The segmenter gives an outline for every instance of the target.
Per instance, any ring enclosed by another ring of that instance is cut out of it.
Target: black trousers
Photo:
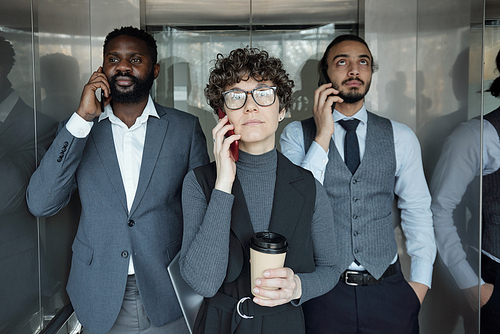
[[[303,304],[307,334],[419,334],[418,315],[420,308],[420,302],[414,291],[404,278],[401,271],[384,279],[380,284],[365,286],[351,286],[340,280],[334,289],[324,295],[311,300]]]
[[[482,278],[486,283],[490,283],[494,285],[493,293],[488,302],[481,308],[480,319],[481,334],[498,334],[500,330],[500,273],[493,267],[498,267],[498,263],[496,266],[490,266],[494,261],[483,255],[482,269],[481,272]]]

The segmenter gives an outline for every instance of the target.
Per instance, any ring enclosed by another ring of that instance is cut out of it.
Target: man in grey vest
[[[340,252],[341,268],[345,270],[335,288],[326,294],[305,304],[304,309],[308,333],[330,333],[334,328],[337,333],[376,333],[385,334],[418,333],[418,313],[422,302],[431,283],[432,272],[436,251],[430,207],[431,199],[424,176],[418,139],[407,126],[376,115],[366,110],[363,99],[369,90],[372,75],[376,67],[366,41],[354,35],[342,35],[333,40],[327,48],[319,65],[320,85],[315,92],[313,118],[289,124],[282,133],[280,142],[283,153],[294,163],[312,171],[315,176],[324,186],[331,200],[335,219],[336,241]],[[406,238],[407,251],[411,258],[411,273],[409,283],[402,276],[399,262],[391,212],[395,194],[398,198],[398,206],[401,211],[401,225]]]

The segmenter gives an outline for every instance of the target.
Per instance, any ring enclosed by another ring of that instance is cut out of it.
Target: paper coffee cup
[[[251,283],[252,295],[255,284],[255,280],[260,277],[263,277],[263,272],[268,269],[282,268],[284,265],[286,254],[289,247],[285,237],[279,234],[271,232],[258,232],[253,235],[250,242],[251,275]]]

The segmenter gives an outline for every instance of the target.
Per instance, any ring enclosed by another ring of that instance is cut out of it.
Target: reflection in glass
[[[484,116],[483,141],[483,162],[482,215],[483,219],[482,226],[482,245],[481,278],[485,283],[481,286],[479,299],[481,307],[480,317],[481,329],[481,333],[486,334],[493,333],[497,333],[500,326],[500,297],[497,290],[500,285],[500,138],[500,107]],[[500,77],[497,77],[492,83],[488,91],[497,99],[500,95]],[[500,50],[495,58],[496,68],[500,70]]]
[[[0,175],[2,179],[2,190],[0,194],[0,267],[4,269],[0,278],[0,332],[11,333],[19,333],[30,332],[39,325],[36,316],[39,310],[38,247],[37,220],[29,213],[25,200],[25,192],[30,177],[36,166],[36,159],[41,157],[50,144],[56,129],[57,123],[49,117],[39,113],[34,114],[33,108],[27,105],[13,86],[8,77],[16,61],[14,48],[11,42],[0,35]],[[37,146],[35,142],[36,133],[38,141]],[[37,121],[35,130],[35,116]]]
[[[71,247],[78,224],[78,219],[80,212],[80,207],[78,195],[74,193],[69,204],[52,217],[40,219],[40,264],[41,306],[45,322],[50,321],[58,312],[62,308],[70,302],[66,292],[66,285],[70,268],[71,253]],[[40,64],[41,112],[59,122],[68,118],[78,107],[81,91],[79,62],[77,58],[60,52],[52,52],[40,57]],[[58,51],[57,44],[45,43],[44,50]],[[81,47],[85,40],[74,38],[75,47]],[[44,42],[54,37],[46,34],[39,42]],[[63,38],[61,42],[69,41]]]
[[[77,109],[79,102],[78,97],[80,93],[80,80],[79,65],[77,59],[63,53],[59,52],[45,55],[40,58],[40,71],[41,87],[44,91],[45,95],[41,104],[41,111],[46,114],[59,121],[66,119],[71,113]]]
[[[479,116],[459,125],[447,139],[444,144],[441,156],[436,166],[430,186],[433,197],[432,206],[437,244],[440,256],[470,305],[468,312],[477,312],[481,306],[481,333],[497,333],[500,326],[500,305],[500,297],[491,295],[496,278],[500,279],[500,192],[500,142],[499,138],[500,122],[500,107],[484,116],[483,122]],[[479,179],[483,175],[482,190],[482,246],[476,237],[480,234],[478,201]],[[493,96],[500,96],[500,76],[493,83],[490,89]],[[473,334],[477,325],[466,316],[465,325]],[[479,263],[479,249],[481,249],[481,274],[478,273]],[[500,51],[495,60],[500,69]],[[483,139],[483,146],[481,146],[481,135]]]

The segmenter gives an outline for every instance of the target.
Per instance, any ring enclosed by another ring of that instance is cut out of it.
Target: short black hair
[[[146,42],[148,51],[150,55],[153,64],[157,64],[157,46],[156,41],[152,35],[141,29],[136,28],[131,26],[123,27],[119,29],[115,29],[108,34],[105,39],[103,47],[103,54],[105,57],[105,51],[110,41],[120,36],[124,35],[133,37],[137,38]]]
[[[7,76],[10,72],[15,62],[15,52],[13,47],[11,43],[2,36],[0,36],[0,67],[4,69],[4,76]]]
[[[486,92],[490,92],[492,96],[493,96],[496,98],[500,96],[500,76],[499,76],[492,82],[489,88],[489,89],[486,90]],[[500,49],[499,52],[497,54],[495,61],[497,70],[500,71]]]
[[[372,73],[378,70],[378,65],[374,62],[373,56],[369,47],[365,40],[360,37],[356,35],[347,34],[345,35],[341,35],[335,38],[327,47],[324,53],[322,58],[318,64],[318,72],[321,73],[324,71],[327,71],[328,67],[327,59],[330,51],[334,46],[342,42],[347,41],[353,41],[361,43],[366,46],[370,54],[371,60],[371,65]]]

